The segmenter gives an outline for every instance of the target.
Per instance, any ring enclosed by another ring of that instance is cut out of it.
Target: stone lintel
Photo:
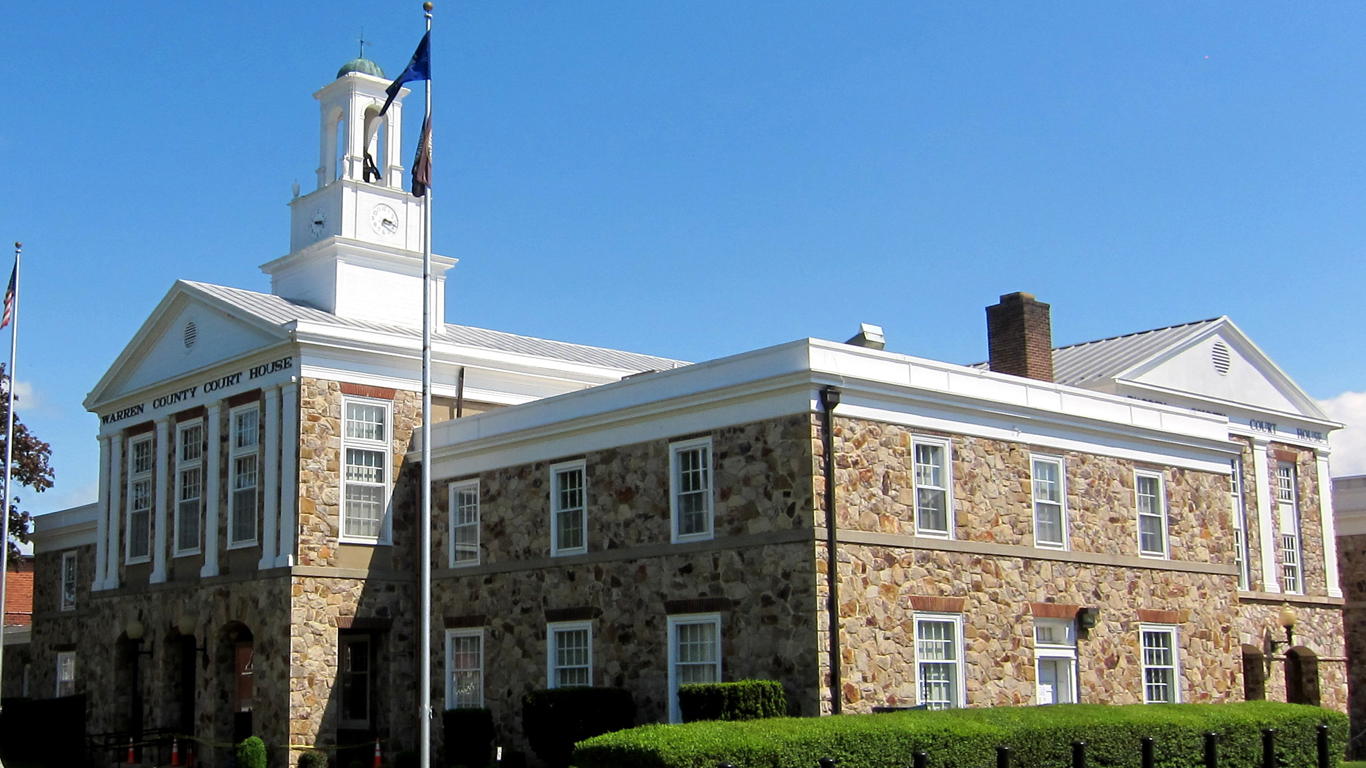
[[[1039,618],[1074,620],[1081,607],[1080,605],[1055,603],[1035,603],[1030,603],[1032,615]]]
[[[732,602],[729,598],[721,597],[701,597],[701,598],[667,600],[664,601],[666,615],[674,615],[704,613],[717,613],[731,610]]]
[[[343,395],[348,395],[393,400],[397,395],[397,389],[374,386],[357,384],[346,382],[340,382],[340,389]]]
[[[483,614],[470,614],[466,615],[448,615],[444,617],[444,628],[449,629],[459,629],[483,627],[487,625],[487,617]]]
[[[1137,613],[1141,622],[1160,624],[1183,624],[1190,620],[1190,609],[1176,610],[1148,609],[1138,609]]]
[[[579,607],[561,608],[553,609],[549,608],[545,609],[545,619],[547,623],[554,623],[574,621],[589,621],[602,615],[602,609],[595,606],[581,606]]]
[[[962,613],[965,605],[965,598],[959,597],[919,596],[913,594],[908,598],[913,608],[918,611],[945,613]]]
[[[388,617],[337,617],[336,622],[338,630],[377,631],[387,631],[392,627],[393,619]]]

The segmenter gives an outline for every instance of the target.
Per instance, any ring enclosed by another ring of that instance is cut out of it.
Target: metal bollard
[[[1086,749],[1087,743],[1084,741],[1077,741],[1072,743],[1072,768],[1086,768],[1087,764],[1086,755]]]
[[[1329,757],[1329,727],[1325,724],[1316,725],[1317,734],[1318,768],[1332,768]]]
[[[1142,768],[1155,768],[1155,761],[1154,750],[1155,740],[1151,737],[1141,737],[1141,764]]]
[[[836,768],[836,760],[832,758],[820,758],[818,764],[820,768]]]
[[[928,768],[928,756],[926,752],[921,751],[913,753],[913,768]]]
[[[718,764],[717,768],[737,768],[733,764],[726,762]]]
[[[1262,729],[1263,757],[1263,768],[1278,768],[1275,753],[1275,735],[1278,729],[1272,728]]]
[[[1218,745],[1219,735],[1214,732],[1206,732],[1204,735],[1204,768],[1217,768],[1218,764]]]
[[[1006,746],[999,746],[996,748],[997,758],[996,764],[998,768],[1010,768],[1012,751],[1010,747]]]

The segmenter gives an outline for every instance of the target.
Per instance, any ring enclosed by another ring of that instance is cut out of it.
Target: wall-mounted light
[[[1278,646],[1284,645],[1288,648],[1294,645],[1294,627],[1297,621],[1297,615],[1294,609],[1288,605],[1284,605],[1279,613],[1278,618],[1278,623],[1284,630],[1286,639],[1282,641],[1273,639],[1268,640],[1271,656],[1276,653]]]
[[[130,641],[137,643],[143,639],[145,630],[143,623],[136,619],[128,621],[125,627],[125,633]]]
[[[1099,608],[1088,607],[1079,609],[1076,617],[1078,626],[1080,629],[1089,631],[1097,626],[1099,613]]]

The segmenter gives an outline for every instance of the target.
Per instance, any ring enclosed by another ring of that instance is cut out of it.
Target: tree
[[[14,425],[14,444],[12,480],[18,486],[30,488],[36,492],[43,492],[53,486],[53,471],[49,463],[51,452],[50,445],[34,436],[20,420],[16,409]],[[32,519],[29,513],[20,510],[21,497],[16,492],[10,500],[9,519],[9,554],[12,559],[21,554],[16,542],[27,544],[32,530]],[[5,370],[5,365],[0,362],[0,452],[5,449],[3,428],[8,416],[8,398],[10,379]],[[1,463],[4,455],[0,453]]]

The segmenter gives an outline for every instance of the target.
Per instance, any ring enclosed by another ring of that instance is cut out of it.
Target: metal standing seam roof
[[[666,370],[686,366],[688,362],[655,356],[550,340],[469,326],[445,324],[432,337],[439,342],[628,371]],[[411,337],[421,336],[421,329],[341,318],[325,311],[291,302],[279,296],[223,286],[182,280],[193,289],[274,324],[283,325],[297,321]]]

